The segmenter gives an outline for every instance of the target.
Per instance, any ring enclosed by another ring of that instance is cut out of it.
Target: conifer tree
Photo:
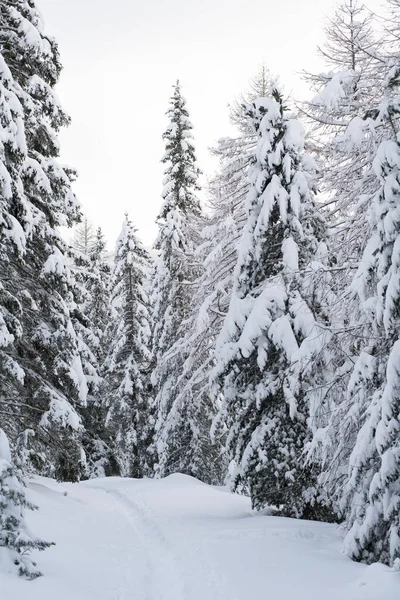
[[[222,327],[224,316],[228,309],[238,245],[245,220],[244,201],[248,187],[247,169],[249,162],[247,143],[240,144],[241,139],[224,138],[220,140],[215,153],[220,158],[221,172],[211,183],[209,190],[209,203],[210,215],[202,227],[200,243],[195,253],[196,258],[202,266],[200,273],[190,287],[191,296],[185,333],[171,349],[170,354],[185,358],[177,377],[176,386],[178,390],[171,408],[168,421],[176,430],[176,424],[181,418],[187,422],[186,443],[182,452],[178,452],[175,462],[175,469],[180,472],[189,473],[199,479],[212,484],[221,483],[224,479],[227,466],[223,456],[223,447],[219,439],[211,440],[210,435],[211,424],[217,412],[217,406],[211,392],[209,380],[214,361],[215,342]]]
[[[376,190],[376,181],[371,175],[371,166],[375,150],[375,131],[371,131],[366,125],[365,119],[374,108],[381,91],[382,48],[374,33],[373,18],[364,5],[357,0],[344,0],[337,8],[325,29],[325,42],[318,50],[329,71],[315,74],[305,74],[305,79],[316,94],[311,100],[301,104],[300,113],[306,118],[310,131],[308,141],[309,149],[321,165],[322,174],[319,181],[319,187],[326,199],[325,208],[329,215],[334,234],[332,249],[335,255],[337,264],[349,266],[339,275],[347,277],[344,283],[339,281],[338,285],[345,286],[352,276],[351,268],[357,265],[364,248],[365,239],[368,234],[367,205],[364,200]]]
[[[59,149],[57,131],[70,120],[60,106],[53,89],[61,71],[57,46],[54,40],[45,36],[41,18],[32,0],[0,1],[1,65],[0,69],[2,125],[9,134],[0,141],[2,169],[0,244],[3,259],[0,266],[2,323],[5,334],[2,345],[0,398],[5,412],[13,414],[3,425],[13,444],[28,442],[21,453],[36,470],[65,479],[76,479],[81,476],[84,460],[81,445],[83,427],[78,408],[86,404],[87,384],[83,370],[78,338],[71,319],[71,312],[76,291],[74,279],[66,260],[66,246],[58,231],[58,227],[72,225],[80,216],[79,205],[71,189],[74,173],[57,163]]]
[[[16,469],[12,462],[8,440],[3,430],[0,428],[0,549],[6,549],[9,556],[10,567],[22,577],[31,580],[42,575],[30,555],[33,550],[44,550],[53,544],[33,536],[27,527],[24,517],[25,510],[33,510],[38,508],[27,500],[22,483],[18,478]]]
[[[96,349],[98,360],[101,361],[104,350],[104,345],[102,342],[102,336],[106,328],[108,318],[109,300],[109,285],[111,273],[111,267],[108,258],[105,239],[101,228],[98,228],[92,249],[89,254],[89,277],[86,283],[86,287],[88,294],[88,298],[85,304],[85,312],[94,328],[96,337],[100,340]]]
[[[111,283],[112,320],[106,334],[106,338],[109,351],[106,358],[104,374],[105,382],[105,400],[108,410],[106,425],[114,440],[114,450],[122,475],[136,477],[151,476],[153,472],[154,425],[148,372],[151,360],[149,347],[151,334],[149,322],[149,303],[147,289],[147,281],[151,263],[149,254],[136,235],[136,230],[127,216],[117,242],[114,268]]]
[[[217,432],[221,426],[228,428],[227,449],[231,466],[234,489],[249,491],[254,508],[259,509],[267,505],[275,506],[282,515],[311,518],[318,518],[324,513],[320,509],[314,474],[305,464],[303,453],[308,436],[307,421],[309,413],[306,394],[312,378],[308,368],[312,356],[319,352],[324,340],[314,316],[317,311],[309,294],[308,279],[314,273],[310,266],[317,257],[324,238],[324,222],[316,211],[313,194],[309,186],[313,176],[308,170],[310,163],[304,156],[304,135],[301,125],[284,107],[281,95],[275,90],[273,98],[260,98],[248,107],[249,121],[259,138],[254,166],[250,171],[251,188],[247,200],[248,216],[240,245],[230,306],[217,346],[217,365],[214,372],[217,394],[222,393],[222,407],[214,427]]]
[[[182,367],[177,369],[178,377],[174,387],[176,391],[163,432],[167,447],[175,449],[173,470],[188,473],[208,483],[218,483],[224,480],[226,472],[226,462],[223,457],[221,439],[210,440],[210,426],[218,409],[210,389],[209,378],[213,363],[215,342],[222,327],[224,315],[228,308],[238,244],[245,220],[245,198],[249,189],[248,170],[255,153],[256,135],[249,128],[244,113],[244,104],[258,96],[270,92],[276,80],[263,65],[255,78],[250,81],[250,89],[231,106],[231,120],[240,130],[237,138],[222,138],[213,153],[220,159],[221,171],[211,183],[209,191],[209,218],[200,223],[201,233],[198,246],[193,257],[193,263],[199,262],[199,274],[190,284],[190,297],[188,301],[188,316],[177,340],[168,353],[170,362],[184,358]],[[183,451],[176,451],[181,446]]]
[[[382,92],[380,83],[383,60],[383,50],[374,32],[372,16],[358,0],[346,0],[340,4],[325,30],[325,43],[318,51],[330,70],[314,75],[307,74],[306,78],[317,95],[301,106],[300,113],[307,118],[310,131],[308,146],[322,169],[317,182],[325,200],[323,209],[330,225],[329,254],[326,275],[329,279],[325,296],[330,352],[329,370],[327,366],[321,374],[318,400],[311,415],[313,440],[309,448],[309,457],[322,470],[320,481],[340,513],[343,477],[362,418],[363,408],[352,405],[346,389],[351,385],[354,365],[364,345],[365,333],[360,322],[359,302],[348,291],[370,234],[369,205],[378,185],[371,168],[376,148],[385,128],[371,127],[371,115]]]
[[[369,563],[379,561],[392,565],[400,563],[400,388],[399,369],[400,349],[399,332],[400,312],[400,221],[398,207],[400,199],[400,149],[399,145],[400,103],[399,87],[400,71],[397,64],[390,69],[385,82],[385,99],[380,105],[376,117],[369,125],[387,131],[387,137],[379,145],[373,165],[379,188],[372,199],[371,218],[372,232],[353,283],[360,302],[361,315],[358,325],[363,334],[364,344],[355,363],[346,398],[348,409],[335,424],[332,435],[343,441],[343,429],[347,420],[353,421],[358,437],[352,436],[346,442],[352,449],[348,462],[348,474],[341,489],[342,501],[341,505],[345,515],[348,532],[345,542],[345,550],[354,559]]]
[[[154,284],[152,294],[154,330],[153,337],[153,362],[152,382],[155,393],[155,405],[157,412],[157,431],[159,460],[158,473],[164,475],[174,472],[178,466],[174,463],[174,458],[179,457],[180,449],[186,442],[186,438],[176,430],[187,427],[181,419],[168,421],[168,417],[176,395],[176,373],[184,358],[181,354],[170,350],[184,335],[185,320],[188,316],[190,303],[190,285],[195,279],[200,267],[194,255],[194,249],[198,242],[199,221],[201,214],[200,203],[196,193],[199,189],[198,180],[200,171],[196,164],[191,124],[179,82],[176,83],[167,116],[170,122],[163,136],[167,148],[162,162],[166,164],[163,195],[164,201],[158,219],[160,230],[155,246],[158,253],[155,267]]]
[[[115,473],[114,457],[110,445],[109,436],[105,427],[106,411],[101,398],[101,391],[102,383],[101,372],[106,354],[106,342],[105,333],[108,323],[110,308],[110,295],[109,291],[111,268],[106,255],[104,236],[99,228],[95,238],[91,240],[88,254],[81,253],[72,248],[69,252],[73,260],[72,270],[78,285],[79,295],[76,294],[72,314],[74,326],[78,334],[80,353],[82,357],[83,367],[88,387],[87,403],[80,411],[85,429],[83,444],[86,456],[85,475],[90,477],[101,476]]]
[[[75,251],[85,256],[91,255],[95,249],[98,232],[97,233],[93,225],[85,215],[80,223],[75,227],[74,234],[72,241],[72,246]]]

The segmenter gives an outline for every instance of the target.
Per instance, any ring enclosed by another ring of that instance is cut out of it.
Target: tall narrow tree
[[[375,120],[369,126],[387,129],[387,138],[379,145],[373,165],[379,188],[373,197],[371,215],[372,232],[353,284],[360,301],[361,315],[359,325],[364,333],[364,343],[355,364],[348,390],[347,402],[348,410],[337,423],[333,433],[343,441],[343,424],[360,416],[353,426],[358,432],[356,439],[352,436],[347,442],[352,448],[348,463],[348,475],[342,488],[342,507],[346,516],[348,532],[345,542],[345,550],[354,559],[370,563],[380,561],[390,565],[400,563],[400,380],[399,370],[400,350],[399,332],[400,312],[400,219],[398,206],[400,201],[400,97],[399,92],[400,70],[397,64],[390,69],[385,82],[385,101],[381,103]]]
[[[163,195],[164,202],[158,218],[160,230],[155,246],[158,253],[155,270],[153,295],[154,317],[153,352],[154,367],[151,380],[155,390],[155,403],[158,415],[157,428],[159,460],[158,473],[164,475],[174,472],[177,466],[174,461],[179,455],[179,448],[185,445],[186,441],[178,429],[185,426],[180,418],[171,428],[168,418],[176,393],[176,372],[184,357],[178,353],[170,351],[182,336],[189,310],[190,300],[190,286],[197,274],[200,267],[194,255],[194,249],[197,244],[198,226],[201,213],[200,203],[196,193],[199,189],[198,178],[201,170],[197,167],[193,142],[192,127],[179,82],[176,83],[167,116],[170,122],[163,136],[166,146],[163,162],[166,166]]]
[[[128,217],[126,217],[116,248],[114,269],[111,282],[112,321],[106,335],[109,350],[105,363],[105,397],[108,410],[106,424],[113,437],[115,453],[122,475],[135,477],[152,476],[154,459],[152,454],[154,430],[154,421],[149,390],[148,372],[151,356],[149,348],[151,332],[149,322],[149,303],[146,286],[151,263],[149,254],[137,237],[136,231]]]
[[[113,472],[113,456],[109,443],[109,436],[105,427],[106,412],[101,397],[101,371],[106,355],[106,341],[105,334],[108,322],[110,303],[110,284],[111,266],[108,260],[105,241],[100,228],[94,236],[89,238],[90,244],[82,248],[85,252],[79,252],[74,248],[70,249],[73,261],[72,270],[79,285],[80,296],[76,298],[72,313],[73,319],[78,335],[84,370],[88,385],[87,406],[80,410],[85,428],[83,443],[86,456],[86,475],[90,477],[100,476]]]

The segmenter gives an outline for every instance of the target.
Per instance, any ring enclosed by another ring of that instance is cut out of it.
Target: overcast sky
[[[208,174],[214,168],[207,149],[219,138],[232,133],[228,118],[227,106],[241,91],[263,62],[280,77],[286,88],[294,90],[297,97],[304,97],[307,91],[298,74],[302,69],[313,71],[321,66],[316,54],[316,46],[322,41],[325,16],[332,14],[336,3],[331,0],[131,0],[36,0],[46,23],[46,32],[58,40],[64,69],[58,91],[63,105],[72,118],[72,126],[61,134],[62,160],[78,169],[79,177],[76,189],[85,212],[95,225],[102,227],[112,248],[119,232],[125,211],[129,212],[147,245],[151,245],[156,233],[155,219],[161,204],[163,143],[161,137],[167,122],[165,116],[174,80],[180,79],[194,128],[199,166]]]

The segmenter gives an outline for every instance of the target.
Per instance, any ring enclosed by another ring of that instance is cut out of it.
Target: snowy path
[[[95,480],[76,485],[59,483],[38,477],[32,484],[29,493],[32,500],[41,506],[41,510],[30,517],[33,530],[56,542],[56,546],[39,555],[38,559],[45,576],[33,582],[24,582],[4,572],[5,565],[0,563],[0,600],[7,600],[110,600],[294,600],[400,600],[400,575],[381,565],[366,566],[353,563],[340,553],[340,536],[335,526],[252,514],[246,498],[231,495],[222,489],[209,487],[188,477],[176,475],[161,481],[110,479]]]
[[[185,592],[185,587],[183,574],[180,570],[179,565],[167,540],[148,517],[137,495],[134,501],[128,495],[117,490],[107,491],[117,500],[135,536],[142,543],[146,558],[146,567],[144,573],[144,584],[142,589],[143,597],[149,600],[167,600],[171,598],[175,600],[184,600],[188,597]]]

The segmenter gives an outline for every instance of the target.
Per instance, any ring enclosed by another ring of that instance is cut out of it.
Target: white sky
[[[161,204],[163,143],[161,137],[167,122],[165,116],[173,83],[179,77],[193,124],[199,165],[206,174],[211,174],[214,164],[207,150],[219,138],[232,133],[228,118],[227,106],[241,91],[263,62],[280,77],[286,88],[294,91],[296,97],[303,97],[308,91],[298,75],[303,69],[311,71],[322,67],[316,55],[316,46],[322,42],[325,15],[331,15],[337,2],[330,0],[124,0],[36,0],[44,17],[47,33],[57,38],[64,68],[58,91],[63,105],[73,120],[70,128],[61,134],[62,160],[78,169],[79,177],[76,187],[84,211],[95,225],[102,227],[112,248],[119,233],[124,214],[127,210],[147,245],[151,245],[157,231],[154,222]]]

